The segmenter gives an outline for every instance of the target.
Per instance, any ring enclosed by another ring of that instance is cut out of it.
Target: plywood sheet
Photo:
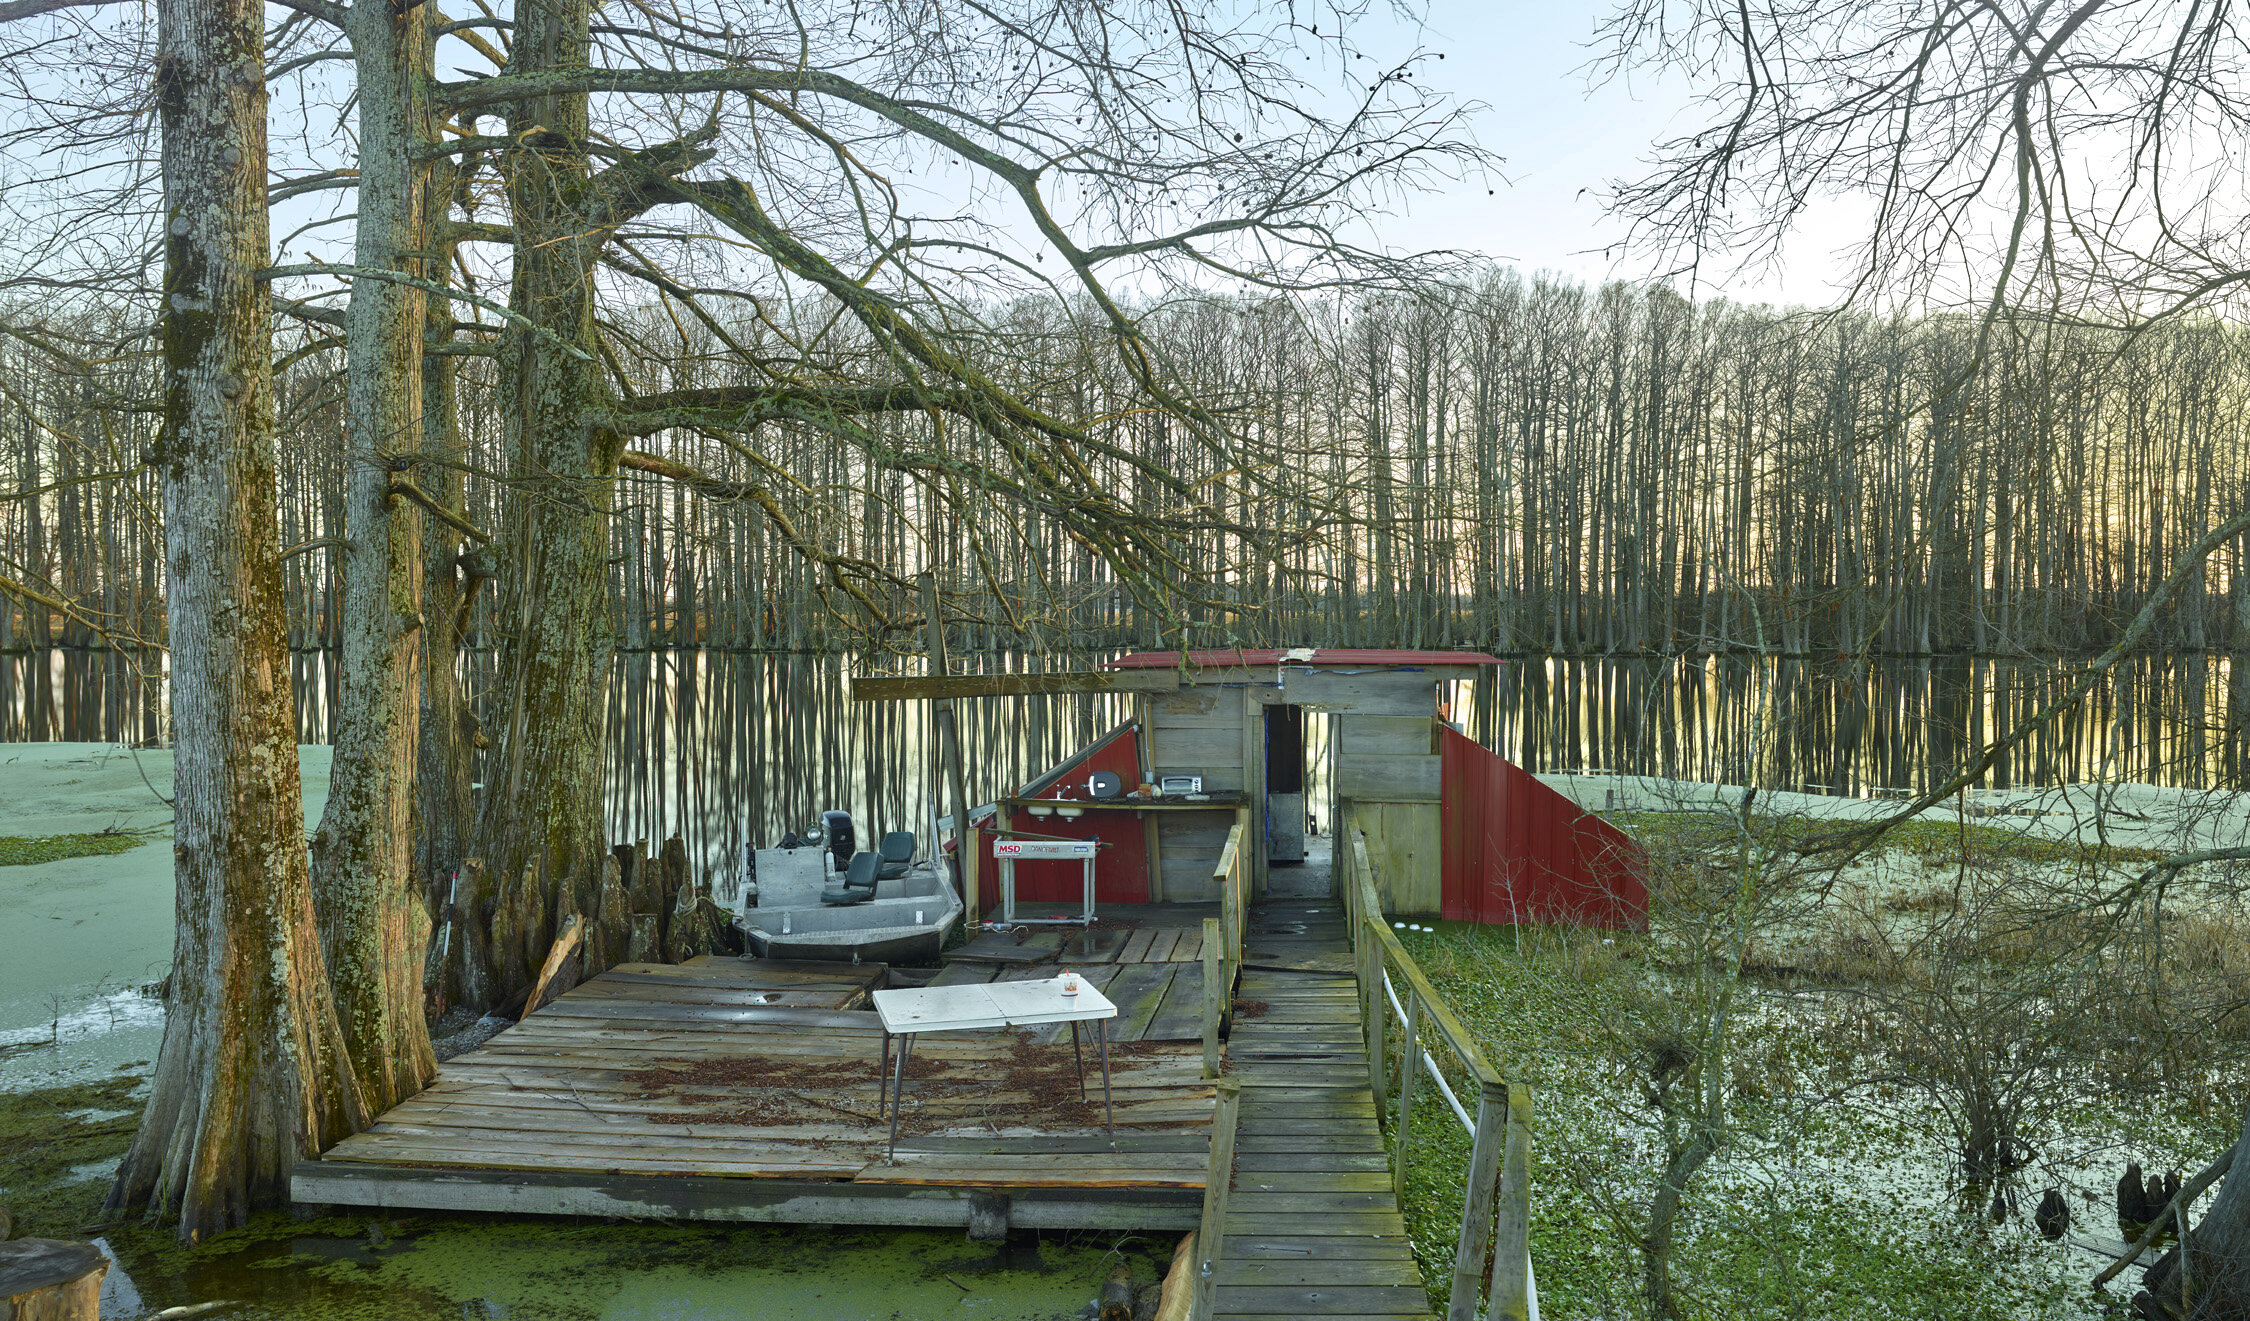
[[[1238,789],[1242,787],[1243,741],[1239,724],[1231,722],[1156,729],[1152,736],[1151,763],[1159,774],[1171,772],[1205,775],[1207,789],[1222,787],[1210,780],[1214,773],[1227,774],[1230,780],[1224,787]]]
[[[1367,838],[1369,859],[1376,869],[1377,881],[1386,911],[1401,915],[1435,915],[1442,907],[1442,840],[1439,805],[1432,803],[1361,803],[1356,807],[1357,819]]]
[[[1345,714],[1338,717],[1338,747],[1341,754],[1348,756],[1424,756],[1437,754],[1435,719],[1429,716],[1384,716]]]
[[[1442,796],[1442,758],[1436,755],[1357,755],[1341,750],[1337,758],[1335,795],[1358,802],[1374,801],[1438,803]]]
[[[1169,902],[1213,903],[1223,897],[1212,875],[1233,822],[1232,812],[1214,811],[1166,814],[1159,826],[1163,892]]]
[[[1435,676],[1427,672],[1380,672],[1357,674],[1318,671],[1302,673],[1292,670],[1285,676],[1282,699],[1317,711],[1350,712],[1365,715],[1434,717],[1436,708]]]

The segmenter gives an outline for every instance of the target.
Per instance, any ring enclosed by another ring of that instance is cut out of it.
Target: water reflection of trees
[[[1751,753],[1749,688],[1755,664],[1773,672],[1787,735],[1756,752],[1767,784],[1813,792],[1861,795],[1920,790],[1941,779],[1997,734],[2054,700],[2077,674],[2068,664],[1959,657],[1866,662],[1699,657],[1679,659],[1525,660],[1477,681],[1466,705],[1471,734],[1528,768],[1545,771],[1602,770],[1697,780],[1722,779]],[[2109,778],[2191,788],[2238,788],[2250,782],[2250,669],[2223,657],[2191,653],[2153,656],[2120,667],[2079,712],[2043,731],[1997,764],[1987,784],[1996,788]]]
[[[849,702],[851,659],[663,649],[620,653],[611,666],[606,780],[613,839],[661,838],[680,830],[703,865],[727,876],[742,844],[803,826],[828,807],[843,807],[872,828],[929,831],[929,714],[917,704]],[[1758,758],[1772,785],[1856,795],[1920,790],[2056,695],[2073,671],[2051,663],[1942,658],[1863,663],[1768,659],[1786,717]],[[1605,770],[1697,780],[1721,779],[1750,749],[1749,659],[1521,660],[1475,682],[1462,709],[1470,734],[1521,764],[1540,771]],[[2204,654],[2169,654],[2124,665],[2079,713],[2042,733],[1994,767],[1993,788],[2108,778],[2193,788],[2250,786],[2250,668]],[[132,653],[57,649],[0,656],[0,741],[154,741],[162,736],[161,665]],[[977,701],[963,711],[971,793],[981,800],[1023,780],[1125,716],[1120,700],[1064,695]],[[330,742],[336,678],[332,652],[300,652],[294,659],[295,707],[303,742]],[[981,657],[987,668],[1030,668],[1065,662],[996,654]],[[489,652],[466,657],[471,693],[488,686]]]

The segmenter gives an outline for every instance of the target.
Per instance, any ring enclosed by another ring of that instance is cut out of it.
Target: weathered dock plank
[[[1132,1035],[1112,1047],[1115,1137],[1104,1132],[1097,1053],[1008,1031],[929,1035],[918,1043],[905,1089],[896,1157],[877,1079],[885,1038],[866,998],[886,975],[883,967],[707,958],[678,966],[630,964],[590,980],[475,1050],[442,1065],[433,1085],[294,1172],[297,1199],[331,1204],[828,1223],[969,1225],[972,1199],[1001,1207],[1016,1227],[1170,1230],[1194,1225],[1206,1173],[1213,1092],[1195,1043],[1136,1041],[1163,1003],[1174,965],[1092,965],[1080,971],[1096,987],[1124,981],[1120,1026]],[[1053,964],[955,962],[940,977],[961,982],[1054,975]]]
[[[1428,1299],[1391,1186],[1388,1158],[1367,1076],[1357,997],[1343,923],[1334,906],[1293,902],[1255,905],[1248,926],[1241,998],[1266,1006],[1254,1016],[1238,1016],[1228,1048],[1228,1074],[1244,1083],[1224,1239],[1215,1269],[1214,1317],[1429,1317]]]

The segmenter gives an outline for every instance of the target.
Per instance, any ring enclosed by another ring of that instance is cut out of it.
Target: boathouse
[[[1303,648],[1133,653],[1103,666],[1132,697],[1134,715],[1068,759],[996,801],[975,849],[980,866],[990,861],[993,839],[1028,835],[1098,841],[1097,898],[1102,904],[1208,902],[1220,899],[1217,863],[1238,815],[1251,823],[1250,890],[1266,892],[1275,868],[1299,862],[1348,814],[1363,832],[1384,909],[1391,914],[1493,923],[1530,922],[1637,928],[1645,922],[1645,896],[1629,838],[1446,722],[1479,669],[1503,664],[1495,656],[1463,651]],[[1018,900],[1067,903],[1082,891],[1079,862],[1020,861],[1013,863]],[[1115,776],[1123,790],[1105,797],[1089,788],[1099,771]],[[999,902],[997,886],[985,885],[978,906],[988,911]]]

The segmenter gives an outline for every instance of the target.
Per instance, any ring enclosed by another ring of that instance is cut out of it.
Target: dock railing
[[[1220,1070],[1220,1038],[1223,1025],[1231,1018],[1233,989],[1240,970],[1250,884],[1250,811],[1240,807],[1212,873],[1221,893],[1221,917],[1203,921],[1203,1041],[1205,1078],[1218,1078]]]
[[[1392,1127],[1393,1189],[1402,1202],[1420,1078],[1427,1077],[1472,1141],[1446,1321],[1477,1321],[1487,1247],[1492,1248],[1489,1318],[1528,1321],[1537,1305],[1529,1253],[1529,1166],[1532,1102],[1529,1085],[1504,1080],[1393,932],[1385,919],[1364,835],[1348,810],[1337,843],[1338,886],[1350,926],[1371,1083],[1378,1110]],[[1424,1040],[1433,1037],[1453,1055],[1460,1076],[1477,1090],[1474,1119]],[[1399,1023],[1396,1098],[1390,1092],[1390,1024]]]

